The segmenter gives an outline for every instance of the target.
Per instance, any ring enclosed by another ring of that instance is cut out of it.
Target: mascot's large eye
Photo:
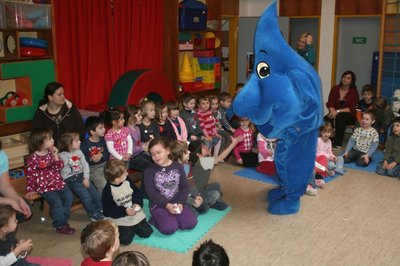
[[[257,69],[257,73],[260,79],[262,79],[269,76],[270,74],[270,69],[269,65],[265,62],[260,62],[259,64],[258,62]]]

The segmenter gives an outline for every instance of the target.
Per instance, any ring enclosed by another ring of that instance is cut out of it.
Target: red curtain
[[[110,4],[111,0],[54,0],[55,23],[56,29],[57,61],[58,81],[64,84],[66,97],[73,101],[80,108],[84,108],[89,105],[94,105],[107,102],[109,94],[114,83],[122,74],[133,69],[162,69],[163,29],[163,0],[113,0],[113,9]]]
[[[112,50],[110,53],[113,70],[112,68],[113,79],[115,80],[125,72],[135,69],[151,69],[162,70],[163,27],[163,0],[114,0],[114,8],[113,12],[114,16],[113,32],[113,41]]]
[[[58,79],[65,87],[65,91],[66,97],[73,101],[79,108],[83,108],[88,105],[106,102],[112,85],[112,81],[109,72],[109,67],[110,63],[107,53],[109,49],[109,28],[112,23],[111,12],[109,0],[54,0],[55,22],[56,29],[57,61]]]

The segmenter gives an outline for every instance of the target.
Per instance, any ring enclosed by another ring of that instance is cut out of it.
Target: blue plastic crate
[[[207,24],[207,6],[203,3],[199,1],[191,0],[185,0],[179,3],[179,31],[192,30],[205,30],[207,27],[206,22]]]

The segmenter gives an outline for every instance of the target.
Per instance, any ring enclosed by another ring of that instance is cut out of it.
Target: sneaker
[[[197,211],[201,214],[207,213],[210,208],[211,207],[207,204],[204,203],[200,205],[197,209]]]
[[[57,228],[56,227],[56,232],[61,234],[70,235],[74,234],[75,230],[76,229],[72,228],[67,224],[62,226],[61,226]]]
[[[314,188],[310,185],[308,185],[306,191],[306,195],[312,196],[316,196],[317,194],[317,189]]]
[[[225,210],[228,206],[227,204],[222,201],[217,201],[216,203],[210,206],[212,208],[218,210]]]
[[[325,181],[322,179],[316,179],[315,182],[317,187],[320,188],[324,188],[325,185]]]
[[[95,221],[102,220],[106,219],[106,218],[103,214],[102,212],[97,212],[99,213],[95,213],[91,218],[91,221]]]
[[[328,176],[334,176],[335,175],[335,171],[333,170],[328,170]]]

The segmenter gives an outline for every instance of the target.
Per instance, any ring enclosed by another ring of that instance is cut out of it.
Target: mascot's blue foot
[[[294,199],[289,199],[285,197],[280,199],[269,201],[269,205],[267,210],[272,214],[281,215],[286,215],[296,213],[299,211],[300,207],[300,198]]]
[[[285,194],[281,188],[282,187],[278,187],[278,188],[271,189],[267,194],[267,201],[269,202],[277,200],[282,198],[286,195]]]

